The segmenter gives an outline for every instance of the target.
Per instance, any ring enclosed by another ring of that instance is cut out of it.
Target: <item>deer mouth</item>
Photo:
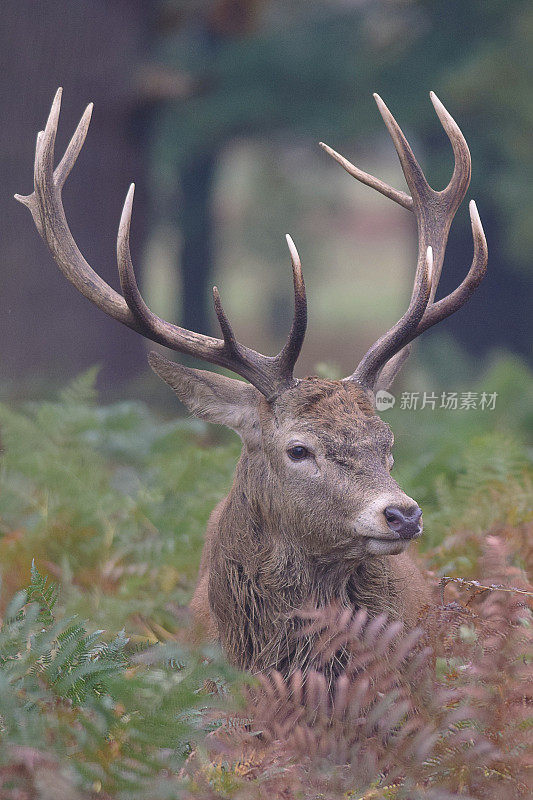
[[[363,535],[366,542],[366,548],[369,553],[380,555],[394,555],[404,552],[408,545],[410,540],[404,539],[398,536],[379,536]]]
[[[402,553],[413,539],[418,539],[422,534],[423,528],[419,524],[418,529],[415,533],[409,535],[409,537],[403,536],[396,532],[392,532],[388,534],[359,533],[364,540],[366,548],[369,553],[383,555],[392,555]]]

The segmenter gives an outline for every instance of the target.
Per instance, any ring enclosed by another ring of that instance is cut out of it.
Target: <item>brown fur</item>
[[[428,602],[428,590],[414,562],[404,553],[393,555],[369,554],[348,522],[376,495],[387,493],[399,499],[406,498],[388,473],[387,460],[392,440],[389,427],[376,416],[367,394],[356,384],[307,379],[269,404],[257,392],[254,433],[242,434],[245,444],[230,493],[214,510],[209,521],[197,588],[190,608],[214,640],[218,638],[233,664],[256,671],[275,668],[286,674],[307,664],[310,643],[299,635],[297,611],[334,601],[355,610],[365,606],[372,615],[383,611],[413,626],[421,606]],[[295,435],[320,452],[319,477],[287,462],[286,443]]]

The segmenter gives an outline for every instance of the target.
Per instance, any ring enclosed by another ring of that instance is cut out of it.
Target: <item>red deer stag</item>
[[[405,551],[410,541],[422,535],[421,509],[391,478],[393,436],[388,426],[374,414],[373,393],[390,385],[416,337],[463,306],[485,275],[488,248],[474,201],[469,204],[475,251],[471,267],[463,282],[445,298],[435,301],[450,224],[469,186],[471,162],[467,144],[457,125],[434,94],[430,98],[454,150],[455,166],[449,185],[441,192],[434,191],[428,184],[403,133],[380,97],[374,98],[395,145],[411,196],[358,169],[336,152],[322,145],[351,175],[414,213],[418,228],[418,258],[411,301],[403,317],[371,347],[351,375],[340,381],[293,377],[293,370],[303,343],[307,320],[306,297],[299,256],[291,238],[287,236],[292,265],[295,302],[294,319],[286,344],[275,357],[264,356],[237,341],[215,287],[213,293],[222,340],[193,332],[158,318],[144,303],[137,285],[130,255],[129,238],[134,186],[129,188],[118,230],[117,257],[123,297],[103,281],[85,261],[69,229],[60,192],[83,146],[92,110],[88,106],[59,165],[54,169],[54,147],[60,108],[61,90],[57,91],[45,129],[37,137],[33,194],[15,197],[30,209],[36,226],[62,272],[80,292],[110,316],[157,343],[233,371],[249,383],[174,363],[153,352],[148,358],[151,366],[195,416],[232,428],[242,439],[243,449],[230,493],[214,510],[209,521],[198,583],[191,605],[196,618],[217,638],[234,664],[257,671],[275,667],[285,673],[306,664],[306,647],[299,634],[295,611],[333,601],[354,609],[365,606],[371,615],[384,611],[413,625],[428,595],[423,579]]]

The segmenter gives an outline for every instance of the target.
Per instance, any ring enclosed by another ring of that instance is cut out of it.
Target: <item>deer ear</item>
[[[258,436],[259,428],[258,404],[262,395],[250,384],[209,371],[194,369],[169,360],[154,352],[149,352],[148,361],[151,367],[175,392],[181,401],[195,416],[213,423],[225,425],[238,433],[240,437],[248,443]]]

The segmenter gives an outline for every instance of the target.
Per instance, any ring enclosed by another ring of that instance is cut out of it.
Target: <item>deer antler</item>
[[[187,330],[159,318],[146,305],[137,286],[130,253],[129,238],[134,189],[131,184],[124,204],[117,237],[117,260],[123,297],[98,276],[82,255],[69,229],[62,202],[61,190],[83,146],[91,118],[92,104],[85,111],[59,165],[54,171],[54,147],[58,124],[62,91],[60,87],[56,93],[44,132],[37,134],[34,173],[34,192],[27,196],[15,195],[15,199],[27,206],[31,212],[37,229],[65,277],[86,297],[108,315],[146,337],[177,351],[226,368],[247,379],[269,400],[296,383],[293,370],[304,340],[307,320],[306,295],[299,256],[291,237],[287,236],[292,265],[295,302],[293,324],[287,341],[280,353],[272,357],[263,355],[237,341],[222,307],[217,288],[213,289],[215,308],[223,336],[222,340]]]
[[[461,284],[446,297],[436,302],[434,300],[440,278],[450,226],[469,185],[471,172],[471,159],[467,144],[458,126],[434,93],[430,92],[430,98],[452,146],[455,159],[454,171],[447,187],[439,193],[430,187],[401,129],[385,104],[376,93],[374,97],[395,146],[411,196],[360,170],[327,145],[320,143],[324,150],[330,155],[351,175],[415,214],[418,232],[418,262],[411,302],[408,312],[368,350],[352,375],[347,378],[373,389],[378,385],[387,388],[409,353],[408,345],[424,331],[452,314],[465,304],[485,275],[488,257],[487,244],[474,200],[470,201],[470,213],[474,243],[474,254],[470,270]],[[429,296],[421,314],[419,309],[423,303],[423,263],[427,261],[428,247],[433,251],[433,266]]]

